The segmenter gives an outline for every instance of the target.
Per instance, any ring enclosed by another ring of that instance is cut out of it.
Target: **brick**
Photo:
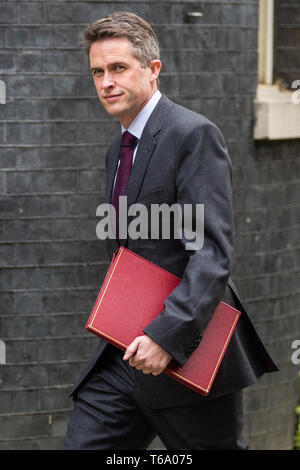
[[[20,20],[21,24],[37,24],[44,23],[44,1],[43,3],[31,2],[20,3]]]
[[[10,47],[49,47],[54,46],[55,39],[54,30],[52,27],[47,26],[43,25],[43,26],[12,27],[7,30],[6,41],[6,45]]]
[[[5,130],[4,124],[0,122],[0,144],[3,144],[4,142],[4,128]],[[4,106],[2,105],[0,105],[0,106]]]
[[[4,217],[9,217],[20,214],[24,217],[41,216],[42,218],[45,214],[45,208],[47,208],[47,217],[63,216],[64,215],[70,216],[87,215],[94,216],[98,206],[104,199],[96,195],[83,195],[75,194],[71,196],[67,195],[27,196],[18,196],[14,202],[13,198],[1,197],[0,195],[0,208]]]
[[[78,378],[78,374],[79,370],[77,369],[83,369],[85,365],[85,361],[82,360],[76,363],[72,362],[61,362],[54,364],[47,364],[48,369],[49,385],[53,385],[57,386],[63,384],[67,384],[72,386]],[[92,346],[90,351],[92,355],[92,352],[96,350],[97,344],[97,339]]]
[[[183,51],[164,51],[162,54],[162,59],[164,66],[164,70],[166,73],[183,72],[201,72],[203,69],[206,72],[218,70],[218,55],[214,52]]]
[[[51,410],[55,411],[58,409],[66,409],[70,406],[70,402],[66,388],[59,389],[48,389],[39,391],[39,397],[40,409],[43,410],[51,411]],[[55,430],[57,433],[57,425]],[[65,421],[64,422],[65,425]]]
[[[243,75],[240,77],[239,84],[239,93],[244,94],[253,95],[251,96],[255,95],[257,83],[257,79],[256,72],[247,72],[247,75]]]
[[[43,68],[43,54],[39,51],[31,51],[23,50],[17,54],[16,61],[16,70],[20,73],[28,72],[33,73],[38,72],[42,72]],[[29,115],[29,117],[33,117]]]
[[[1,172],[0,175],[0,193],[5,193],[6,191],[6,176],[4,172]]]
[[[81,314],[62,314],[53,316],[51,332],[55,337],[64,336],[70,336],[78,334],[78,332],[84,333],[87,320],[87,316],[85,312]]]
[[[19,112],[20,120],[24,121],[25,120],[29,119],[34,120],[42,120],[47,119],[47,118],[44,113],[47,108],[48,104],[48,100],[46,99],[37,99],[30,101],[24,100],[20,101],[19,106]],[[23,58],[23,53],[22,56]]]
[[[77,75],[71,76],[67,74],[61,75],[57,77],[54,77],[54,88],[52,96],[57,97],[62,97],[64,98],[72,96],[78,97],[79,96],[86,97],[90,97],[97,98],[97,95],[92,79],[87,71],[87,66],[85,73],[84,69],[82,75]]]
[[[14,311],[14,302],[15,294],[13,293],[8,293],[4,292],[4,288],[2,287],[1,297],[0,310],[1,315],[4,314],[2,315],[12,314]]]
[[[288,249],[289,247],[297,245],[297,241],[299,237],[299,232],[297,227],[293,228],[288,228],[280,230],[275,231],[263,231],[251,233],[246,232],[237,234],[235,238],[235,248],[238,253],[248,254],[252,254],[256,252],[264,252],[266,246],[270,248],[275,250],[279,250],[284,248]]]
[[[226,71],[232,73],[240,73],[244,68],[244,63],[245,53],[244,51],[242,52],[228,52],[225,54],[222,52],[218,54],[219,63],[218,64],[218,70],[222,71],[222,72]]]
[[[61,3],[53,3],[50,5],[46,4],[46,15],[45,19],[47,24],[70,23],[88,23],[108,14],[112,12],[120,9],[119,3],[115,2],[109,4],[90,2],[81,3],[77,2],[68,3],[68,9],[61,10]],[[167,4],[158,2],[129,4],[124,2],[122,7],[127,11],[132,11],[139,15],[143,16],[149,23],[161,23],[161,18],[164,18],[164,22],[169,23],[178,23],[179,18],[184,19],[187,12],[190,11],[190,6],[183,4]],[[205,23],[211,23],[216,24],[221,16],[220,7],[213,5],[206,5],[205,10]]]
[[[62,50],[54,51],[45,51],[43,56],[43,60],[44,72],[59,73],[67,72],[68,73],[74,72],[79,73],[86,69],[86,56],[80,51],[66,51]]]
[[[292,411],[288,405],[273,411],[272,416],[267,413],[256,413],[255,416],[249,416],[247,420],[248,424],[249,433],[254,434],[259,434],[262,430],[266,428],[266,421],[269,421],[268,428],[272,431],[279,431],[282,426],[282,422],[284,422],[284,418],[294,413],[294,409]]]
[[[29,314],[39,314],[41,310],[41,292],[15,292],[15,304],[14,313],[24,315]],[[32,287],[37,288],[36,284],[33,283]],[[50,275],[47,279],[50,281]]]
[[[256,50],[258,46],[258,34],[257,27],[252,27],[254,28],[247,27],[246,31],[245,32],[245,47],[249,49],[254,49]],[[257,68],[257,63],[256,66]]]
[[[92,115],[94,119],[103,119],[107,118],[107,115],[103,108],[97,99],[87,99],[76,98],[72,99],[62,99],[49,101],[46,99],[36,99],[33,101],[22,101],[19,106],[20,119],[24,120],[28,119],[41,120],[72,120],[77,119],[79,120],[90,119]]]
[[[77,174],[73,171],[46,171],[48,172],[33,171],[35,172],[27,171],[13,173],[11,172],[7,173],[7,182],[6,184],[8,193],[30,193],[71,192],[76,189]]]
[[[108,144],[120,131],[120,125],[117,121],[111,122],[104,120],[100,122],[82,122],[78,128],[77,137],[80,142],[97,143]]]
[[[55,27],[55,46],[63,48],[69,47],[76,48],[81,47],[81,35],[84,29],[85,28],[81,25],[65,24],[61,26],[59,25]]]
[[[252,390],[245,394],[244,403],[244,411],[245,415],[252,413],[250,412],[262,411],[271,407],[276,403],[278,403],[284,394],[287,402],[292,402],[296,390],[295,389],[296,382],[292,382],[288,384],[278,384],[278,386],[271,389],[260,390],[258,389],[254,391]]]
[[[13,388],[28,387],[32,388],[40,386],[46,386],[50,384],[49,377],[49,364],[36,364],[34,365],[25,363],[21,365],[16,364],[6,365],[5,368],[1,368],[3,375],[2,391],[3,390],[9,389]],[[59,369],[59,365],[57,368]],[[67,369],[65,372],[67,373]]]
[[[247,47],[250,41],[245,41],[245,36],[246,32],[239,27],[232,27],[231,29],[223,28],[220,26],[215,27],[211,26],[207,27],[205,24],[197,25],[198,24],[190,25],[179,24],[173,25],[168,24],[166,25],[156,25],[155,29],[162,52],[166,48],[175,49],[188,48],[196,51],[200,49],[207,50],[215,50],[216,48],[242,50]]]
[[[40,165],[42,167],[54,168],[77,167],[89,168],[91,167],[104,169],[105,165],[105,155],[109,144],[95,144],[83,145],[56,146],[54,145],[49,148],[44,148],[41,150]]]
[[[7,92],[9,97],[13,93],[14,98],[24,98],[28,99],[29,96],[31,99],[35,97],[45,96],[49,97],[53,94],[54,81],[53,77],[42,76],[38,75],[34,76],[35,75],[24,76],[20,75],[18,76],[10,75],[6,77]]]
[[[15,148],[11,147],[6,150],[9,156],[12,152],[14,154],[16,161],[15,167],[17,166],[18,169],[22,169],[31,168],[36,169],[41,166],[41,148],[38,146],[28,146],[30,147],[24,146],[18,146]],[[12,168],[12,166],[9,167]]]
[[[51,143],[55,144],[58,143],[74,143],[75,140],[76,142],[77,128],[77,123],[59,122],[55,122],[55,123],[50,125],[51,133]]]
[[[268,162],[264,162],[257,167],[255,172],[250,169],[251,173],[255,179],[256,183],[261,185],[272,184],[277,184],[282,183],[288,185],[293,184],[294,176],[298,173],[300,165],[296,160],[292,161],[288,159],[287,161],[281,160],[274,161],[272,165]],[[245,177],[247,172],[249,171],[245,171]]]
[[[42,415],[44,414],[36,415],[29,414],[25,415],[7,416],[1,418],[1,422],[0,439],[15,438],[26,436],[27,438],[37,436],[51,434],[51,428],[48,422],[48,415]]]
[[[293,292],[297,290],[297,284],[299,281],[300,274],[296,272],[291,272],[287,273],[270,275],[263,275],[251,278],[252,279],[245,279],[239,278],[239,285],[241,289],[241,296],[248,299],[271,296],[278,295],[286,295],[290,292]]]
[[[7,143],[12,144],[29,144],[40,143],[38,144],[46,143],[50,143],[51,139],[50,130],[50,125],[41,123],[7,123]]]
[[[241,26],[258,28],[258,6],[257,2],[252,3],[248,2],[247,1],[247,5],[244,4],[240,6],[239,11],[239,19],[238,21]],[[224,9],[224,4],[223,7]]]
[[[39,265],[48,264],[72,263],[77,262],[99,261],[99,257],[105,253],[104,243],[99,243],[98,241],[66,241],[43,243],[20,243],[15,245],[16,253],[16,265],[30,265],[35,264]]]
[[[58,292],[51,292],[43,293],[42,304],[42,311],[46,313],[55,311],[68,313],[75,312],[90,312],[95,302],[95,300],[107,269],[103,269],[103,274],[98,279],[94,277],[93,284],[93,288],[71,289],[57,293]]]
[[[214,74],[213,76],[210,74],[200,74],[192,73],[194,74],[187,75],[183,74],[177,77],[179,83],[178,88],[175,92],[179,94],[191,95],[198,96],[201,89],[201,95],[206,97],[209,96],[215,97],[215,96],[223,93],[225,85],[226,78],[220,74]],[[170,87],[166,82],[166,89],[172,89],[172,82]],[[167,82],[169,82],[169,77],[167,77]]]
[[[91,350],[91,344],[94,344],[94,338],[87,336],[86,338],[82,338],[78,337],[74,338],[69,338],[67,343],[65,338],[61,339],[55,339],[44,341],[39,342],[39,348],[38,355],[39,360],[46,361],[78,360],[79,358],[82,360],[88,360],[90,356]]]
[[[2,72],[11,71],[15,69],[15,59],[14,55],[10,52],[3,52],[1,53],[0,54],[0,72]]]
[[[1,104],[0,110],[1,112],[0,117],[0,121],[13,120],[19,119],[18,118],[18,103],[14,102],[10,102],[8,100],[5,104]],[[1,149],[1,168],[5,168],[5,164],[3,167],[3,159],[5,150],[3,148],[3,152]]]
[[[6,340],[7,350],[7,362],[14,364],[19,363],[29,363],[36,361],[38,354],[38,343],[35,339],[29,340],[22,339],[18,340]]]
[[[22,339],[26,338],[27,331],[26,330],[26,317],[21,317],[17,318],[13,315],[6,315],[8,316],[3,316],[0,321],[2,338],[6,341],[6,338]]]
[[[12,244],[0,244],[0,265],[3,266],[7,265],[11,265],[15,263],[15,246]]]
[[[84,218],[86,219],[81,218],[61,219],[56,218],[54,222],[53,233],[53,239],[74,239],[72,240],[81,239],[85,240],[90,239],[96,239],[96,226],[98,221],[96,217],[94,218]]]
[[[15,241],[38,240],[47,240],[51,239],[52,233],[52,220],[41,220],[37,219],[23,220],[9,220],[5,221],[5,234],[4,236],[6,240]]]
[[[9,289],[44,289],[50,285],[52,277],[52,273],[51,269],[35,267],[36,268],[22,268],[18,269],[2,268],[2,276],[1,274],[2,287],[4,290]]]
[[[84,171],[80,171],[79,175],[78,188],[81,191],[88,192],[95,191],[99,191],[103,193],[105,190],[105,172],[100,170],[96,171],[97,170],[82,170]]]
[[[94,216],[97,208],[100,203],[104,201],[100,194],[96,195],[92,194],[86,195],[85,194],[79,195],[77,194],[71,197],[66,196],[65,201],[66,205],[65,206],[65,215],[72,216],[84,215],[87,216]],[[57,215],[61,215],[60,213]]]
[[[38,144],[63,143],[74,142],[76,138],[77,123],[71,123],[59,122],[51,123],[24,123],[7,123],[7,134],[6,141],[10,144]]]
[[[37,390],[25,390],[23,391],[15,391],[14,394],[8,391],[0,392],[0,413],[26,413],[38,410],[38,399],[39,395]]]
[[[249,302],[249,306],[253,312],[257,312],[257,319],[262,321],[271,320],[275,318],[281,317],[283,311],[293,312],[297,312],[297,305],[300,299],[300,294],[296,293],[292,294],[288,294],[280,296],[275,296],[271,299],[269,298],[265,298],[254,300],[251,302]]]
[[[284,185],[279,184],[275,185],[269,185],[253,186],[249,187],[248,197],[244,197],[243,189],[236,188],[235,193],[236,197],[239,201],[239,204],[242,204],[244,209],[250,209],[264,207],[270,207],[272,208],[282,206],[289,204],[294,204],[299,200],[298,195],[298,191],[299,187],[297,182],[291,182]]]
[[[77,2],[73,2],[69,4],[67,9],[61,9],[61,3],[57,2],[57,3],[52,2],[51,5],[47,4],[45,6],[45,20],[47,24],[72,23],[88,23],[99,17],[103,16],[109,13],[109,7],[105,5],[99,5],[91,3],[87,3],[81,4]]]
[[[0,45],[2,48],[5,44],[5,29],[4,27],[0,27]]]
[[[221,4],[223,5],[220,5],[221,15],[221,22],[223,25],[227,24],[232,25],[241,24],[243,19],[243,15],[244,11],[243,11],[241,6],[238,8],[236,8],[236,5],[225,4]],[[249,22],[249,18],[247,14],[247,19]]]
[[[18,22],[18,6],[16,2],[1,2],[1,11],[0,24],[6,25],[9,24],[17,24]]]

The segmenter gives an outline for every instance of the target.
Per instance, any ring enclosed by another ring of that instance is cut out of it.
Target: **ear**
[[[156,60],[152,60],[149,64],[150,72],[150,80],[153,81],[157,79],[161,69],[162,65],[161,61],[157,59],[154,59]]]

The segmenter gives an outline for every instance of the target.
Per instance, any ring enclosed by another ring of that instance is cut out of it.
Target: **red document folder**
[[[179,283],[181,279],[138,255],[121,246],[114,255],[85,328],[123,350],[138,336],[143,335],[143,329],[158,315],[164,310],[164,300]],[[221,301],[203,334],[200,344],[181,368],[172,360],[164,373],[199,393],[206,396],[210,390],[240,315],[239,311]]]

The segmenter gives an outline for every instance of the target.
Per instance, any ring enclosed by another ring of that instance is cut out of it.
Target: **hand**
[[[136,368],[138,370],[143,370],[143,372],[147,374],[151,373],[156,376],[160,374],[167,366],[173,357],[153,340],[147,335],[143,335],[135,338],[135,339],[127,348],[124,355],[123,360],[129,360],[129,365]]]

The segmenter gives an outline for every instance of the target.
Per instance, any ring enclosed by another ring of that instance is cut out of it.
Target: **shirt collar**
[[[150,116],[162,95],[158,89],[151,98],[138,114],[134,120],[127,129],[121,126],[122,133],[127,130],[136,137],[140,139],[143,132],[145,126]]]

